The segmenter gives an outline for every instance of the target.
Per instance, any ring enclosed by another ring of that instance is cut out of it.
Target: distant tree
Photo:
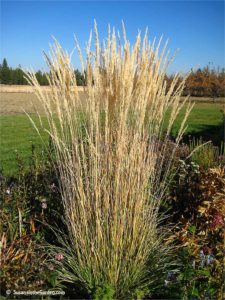
[[[25,79],[25,75],[23,71],[20,66],[19,67],[13,70],[12,71],[12,83],[14,84],[21,85],[25,85],[27,84],[27,80]]]
[[[37,71],[35,74],[36,78],[39,83],[40,85],[42,81],[42,75],[41,71]]]
[[[220,97],[224,97],[225,95],[225,74],[224,69],[220,70],[219,68],[216,70],[208,66],[204,68],[196,70],[197,71],[192,71],[187,79],[184,94],[189,94],[192,96],[201,96],[212,97],[215,101],[215,98]]]
[[[47,73],[43,73],[42,76],[42,85],[46,86],[50,84],[49,83],[47,77]]]
[[[5,59],[4,57],[3,62],[1,66],[0,73],[0,83],[5,84],[11,84],[11,71],[8,65],[6,58]]]
[[[35,75],[40,85],[47,85],[49,84],[47,78],[46,73],[42,73],[40,70],[36,72]]]
[[[84,77],[81,72],[77,69],[76,68],[75,72],[77,84],[79,86],[83,86],[85,83]]]

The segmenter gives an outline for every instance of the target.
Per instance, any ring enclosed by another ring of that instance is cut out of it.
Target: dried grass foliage
[[[170,62],[166,49],[167,43],[161,48],[161,40],[149,44],[147,31],[142,42],[140,32],[132,49],[123,26],[123,42],[116,34],[114,28],[111,33],[109,28],[107,39],[100,48],[97,28],[95,23],[95,50],[91,53],[91,35],[86,50],[86,62],[82,56],[81,51],[76,41],[87,84],[84,88],[87,100],[85,106],[80,99],[70,56],[56,40],[49,56],[45,57],[51,72],[49,78],[51,94],[45,93],[36,80],[34,73],[28,71],[27,76],[44,108],[50,127],[49,134],[52,138],[56,154],[57,164],[59,168],[62,196],[65,208],[66,222],[69,232],[70,247],[74,263],[63,264],[65,270],[61,269],[62,279],[71,281],[71,267],[75,277],[89,290],[107,283],[114,288],[117,297],[123,295],[135,288],[142,288],[154,279],[154,274],[165,269],[167,253],[171,250],[162,243],[163,236],[157,227],[159,222],[158,209],[164,194],[167,176],[172,163],[173,152],[169,161],[165,162],[164,157],[168,138],[174,121],[185,102],[180,103],[180,97],[184,87],[185,79],[176,87],[180,74],[175,76],[168,92],[166,92],[165,74]],[[182,136],[186,119],[192,107],[189,103],[176,141],[178,145]],[[162,128],[168,108],[170,112],[167,134],[163,137]]]

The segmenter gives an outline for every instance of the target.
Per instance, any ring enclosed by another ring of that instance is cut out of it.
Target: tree
[[[35,75],[40,85],[47,85],[49,84],[47,78],[46,73],[42,73],[40,70],[36,72]]]
[[[17,68],[14,70],[12,70],[12,82],[13,84],[22,85],[27,84],[27,82],[25,78],[24,77],[24,72],[20,69],[22,68],[17,67],[19,68]]]
[[[0,77],[0,83],[5,84],[11,84],[11,71],[9,67],[8,68],[8,64],[6,58],[4,58],[3,61],[1,68]]]
[[[85,84],[85,80],[84,77],[78,69],[76,69],[75,72],[77,84],[79,86],[83,86]]]

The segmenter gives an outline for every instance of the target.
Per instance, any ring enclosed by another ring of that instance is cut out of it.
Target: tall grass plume
[[[126,298],[135,293],[151,290],[166,271],[170,247],[165,244],[163,230],[159,226],[160,219],[158,211],[166,189],[167,179],[172,163],[173,151],[170,160],[164,161],[166,147],[174,121],[185,102],[179,102],[185,83],[185,78],[180,81],[181,76],[177,74],[168,90],[165,81],[166,71],[172,59],[168,59],[167,43],[162,47],[162,39],[150,43],[146,32],[142,41],[140,32],[132,48],[127,39],[125,29],[123,25],[123,40],[109,27],[107,40],[100,46],[97,28],[95,23],[94,36],[94,51],[91,51],[92,39],[91,34],[86,51],[86,59],[84,59],[77,41],[76,45],[85,77],[86,86],[84,87],[85,101],[78,90],[75,74],[70,55],[55,41],[50,53],[45,59],[50,70],[49,81],[51,93],[43,92],[33,72],[27,72],[27,77],[43,106],[49,123],[49,133],[54,145],[64,207],[66,224],[69,233],[68,241],[64,241],[60,250],[65,258],[58,262],[60,278],[64,282],[77,283],[90,293],[109,286],[114,298]],[[176,140],[177,146],[185,129],[184,125],[191,108],[188,103],[185,116]],[[162,131],[167,113],[170,115],[166,132]]]

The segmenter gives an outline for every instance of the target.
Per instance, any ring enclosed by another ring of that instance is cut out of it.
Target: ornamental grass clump
[[[135,293],[145,293],[149,287],[153,288],[166,270],[170,247],[163,243],[164,233],[158,226],[160,221],[158,210],[166,189],[167,179],[176,147],[171,153],[170,159],[165,162],[164,158],[166,147],[174,120],[185,103],[179,100],[184,87],[185,78],[177,85],[180,75],[175,76],[168,91],[164,79],[170,61],[166,52],[166,44],[160,52],[161,41],[150,44],[146,33],[142,42],[140,32],[132,49],[123,26],[123,41],[109,28],[107,39],[100,48],[97,28],[95,24],[95,49],[91,51],[91,34],[86,51],[86,61],[76,40],[76,45],[85,77],[84,98],[78,90],[74,69],[71,63],[71,58],[56,40],[46,61],[50,70],[48,79],[51,93],[44,92],[32,72],[27,72],[27,78],[34,89],[45,110],[49,125],[48,132],[53,142],[65,213],[65,220],[68,231],[68,239],[60,238],[63,245],[55,250],[63,254],[63,259],[58,261],[60,282],[71,282],[80,286],[90,293],[101,293],[99,289],[109,289],[114,298],[126,298]],[[177,146],[182,136],[185,122],[191,108],[188,103],[185,116],[176,140]],[[166,132],[162,131],[165,121],[167,122]],[[165,119],[168,111],[169,119]]]

